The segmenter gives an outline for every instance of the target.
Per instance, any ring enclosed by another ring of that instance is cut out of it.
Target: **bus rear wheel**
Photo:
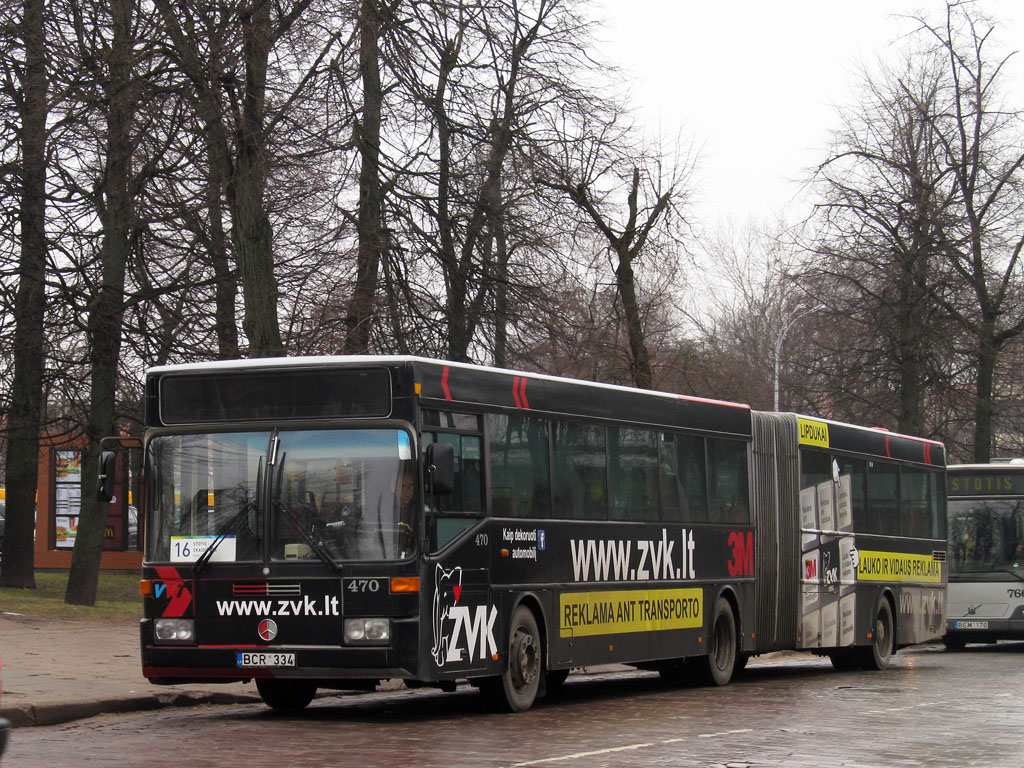
[[[884,595],[879,598],[876,608],[872,634],[873,643],[869,646],[861,646],[856,649],[857,657],[863,670],[882,670],[888,667],[895,649],[895,627],[892,609],[887,599]]]
[[[731,604],[725,597],[719,597],[716,603],[711,626],[709,654],[691,660],[689,666],[697,682],[703,685],[715,685],[720,686],[728,684],[732,677],[736,664],[738,649],[735,618]]]
[[[539,630],[534,614],[529,608],[521,605],[514,611],[510,625],[508,644],[508,658],[505,672],[482,689],[491,696],[499,707],[511,712],[527,711],[537,698],[543,671],[543,656]]]
[[[317,686],[312,682],[301,680],[287,680],[268,678],[260,678],[255,681],[257,689],[262,699],[266,705],[276,710],[299,710],[304,708],[311,702],[317,691]]]
[[[860,662],[854,653],[854,649],[850,648],[841,648],[830,651],[829,657],[835,670],[842,672],[857,670],[861,668]]]

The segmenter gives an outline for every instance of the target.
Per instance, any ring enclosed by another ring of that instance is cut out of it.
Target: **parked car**
[[[127,548],[130,550],[136,550],[138,547],[138,511],[136,507],[130,505],[128,508],[128,543]],[[3,530],[0,530],[1,535]]]

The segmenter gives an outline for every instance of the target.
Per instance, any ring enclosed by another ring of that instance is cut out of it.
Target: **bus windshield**
[[[970,499],[949,499],[949,545],[952,556],[951,573],[973,573],[997,571],[1015,573],[1024,573],[1024,500]]]
[[[311,560],[341,561],[400,560],[412,555],[416,540],[415,471],[410,435],[401,429],[294,430],[161,435],[149,440],[145,461],[149,503],[147,559],[152,562],[233,562]]]

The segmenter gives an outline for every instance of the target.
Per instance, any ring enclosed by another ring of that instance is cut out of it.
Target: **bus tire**
[[[311,702],[317,691],[317,687],[314,683],[303,680],[289,680],[270,678],[257,678],[256,683],[257,690],[265,704],[275,710],[300,710],[304,708]]]
[[[725,597],[719,597],[716,603],[712,620],[708,651],[707,655],[691,659],[689,665],[695,679],[699,684],[721,686],[729,683],[735,670],[738,648],[735,618],[731,604]]]
[[[833,667],[836,671],[843,672],[851,671],[859,669],[861,665],[852,648],[843,648],[833,650],[829,652],[829,657]]]
[[[538,697],[543,669],[543,656],[539,630],[535,616],[528,607],[521,605],[512,614],[507,645],[508,659],[504,673],[482,689],[490,694],[500,708],[510,712],[527,711]]]
[[[963,636],[947,634],[943,638],[943,643],[947,651],[957,652],[964,650],[967,643]]]
[[[856,650],[857,656],[863,670],[882,670],[888,667],[895,650],[895,627],[891,605],[885,595],[880,595],[875,611],[872,632],[872,643],[868,646],[858,646]]]
[[[694,682],[693,676],[686,660],[684,658],[667,662],[658,667],[659,676],[664,683],[670,686],[679,687],[690,685]]]
[[[736,662],[733,673],[733,677],[735,677],[746,669],[748,663],[752,655],[751,653],[737,653]]]
[[[558,670],[548,670],[546,674],[546,687],[549,692],[556,690],[563,685],[569,676],[570,670],[568,669],[562,669]]]

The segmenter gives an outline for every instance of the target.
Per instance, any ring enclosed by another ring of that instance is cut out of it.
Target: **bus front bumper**
[[[278,647],[269,648],[177,647],[150,646],[143,648],[143,675],[153,684],[246,682],[257,678],[300,678],[334,682],[344,689],[343,682],[398,678],[407,679],[413,676],[410,670],[391,664],[389,648],[338,648]]]

